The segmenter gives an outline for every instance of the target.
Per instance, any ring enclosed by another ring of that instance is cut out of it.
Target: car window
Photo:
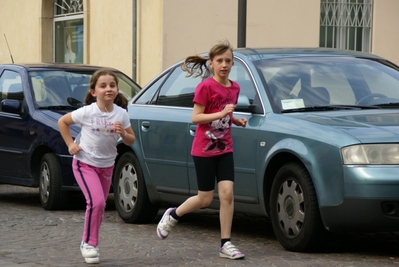
[[[256,92],[254,85],[248,70],[240,61],[236,59],[229,75],[229,79],[234,81],[238,83],[240,86],[240,94],[245,95],[247,96],[250,101],[251,105],[252,104],[255,98]]]
[[[157,101],[157,105],[173,106],[186,107],[193,107],[193,102],[194,92],[197,85],[202,81],[202,77],[187,77],[187,72],[184,72],[180,66],[175,67],[171,74],[163,85],[160,91]]]
[[[1,76],[0,79],[0,88],[1,98],[0,100],[9,99],[19,100],[21,104],[24,98],[22,83],[21,78],[21,77],[19,73],[13,71],[5,70]]]
[[[335,105],[373,105],[394,102],[399,102],[399,76],[396,70],[375,60],[338,57],[331,57],[327,59],[324,57],[317,58],[313,57],[290,58],[286,58],[262,60],[255,63],[263,76],[263,79],[266,84],[267,91],[273,103],[281,109],[287,109],[318,106]]]
[[[168,72],[161,75],[163,76],[159,78],[154,82],[146,87],[145,91],[134,101],[134,103],[139,104],[153,104],[152,100],[153,101],[155,97],[155,94],[158,90],[161,85],[164,81],[167,76]]]
[[[140,88],[124,75],[120,73],[116,73],[116,76],[117,74],[119,80],[118,85],[119,90],[128,98],[128,100],[132,99],[140,90]]]

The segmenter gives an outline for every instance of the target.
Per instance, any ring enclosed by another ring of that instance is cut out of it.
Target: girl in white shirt
[[[106,202],[112,181],[112,176],[117,150],[116,146],[117,140],[121,137],[124,143],[129,146],[133,144],[135,140],[135,136],[130,124],[129,116],[125,109],[114,103],[126,103],[123,95],[119,93],[118,82],[117,76],[110,69],[100,69],[94,73],[91,79],[89,92],[87,94],[85,100],[86,105],[61,117],[58,122],[60,132],[68,148],[69,153],[74,156],[72,165],[74,174],[77,182],[86,198],[86,209],[83,236],[80,248],[83,256],[87,263],[99,263],[99,252],[98,248],[99,238],[99,231],[105,209]],[[69,127],[73,124],[79,124],[81,128],[80,138],[74,142]]]

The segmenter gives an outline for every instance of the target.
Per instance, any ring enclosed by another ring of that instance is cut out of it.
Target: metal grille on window
[[[321,0],[320,13],[320,47],[327,47],[352,50],[367,52],[371,51],[372,12],[372,0]]]
[[[59,16],[72,15],[79,14],[83,13],[83,0],[54,0],[55,13],[54,11],[55,16]]]

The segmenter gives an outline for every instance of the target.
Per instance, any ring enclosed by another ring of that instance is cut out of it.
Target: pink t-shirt
[[[225,117],[206,124],[198,124],[192,146],[191,155],[195,156],[206,157],[216,156],[234,151],[233,150],[233,142],[231,136],[232,114],[230,114]],[[208,114],[221,111],[228,104],[236,104],[240,89],[238,84],[232,81],[230,87],[226,87],[220,84],[212,78],[209,78],[198,85],[195,91],[193,102],[205,106],[204,113]]]

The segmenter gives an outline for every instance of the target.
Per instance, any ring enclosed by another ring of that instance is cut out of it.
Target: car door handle
[[[190,135],[194,136],[196,131],[197,125],[190,125]]]
[[[143,121],[141,124],[141,128],[143,131],[147,131],[148,130],[150,126],[150,122],[148,121]]]

